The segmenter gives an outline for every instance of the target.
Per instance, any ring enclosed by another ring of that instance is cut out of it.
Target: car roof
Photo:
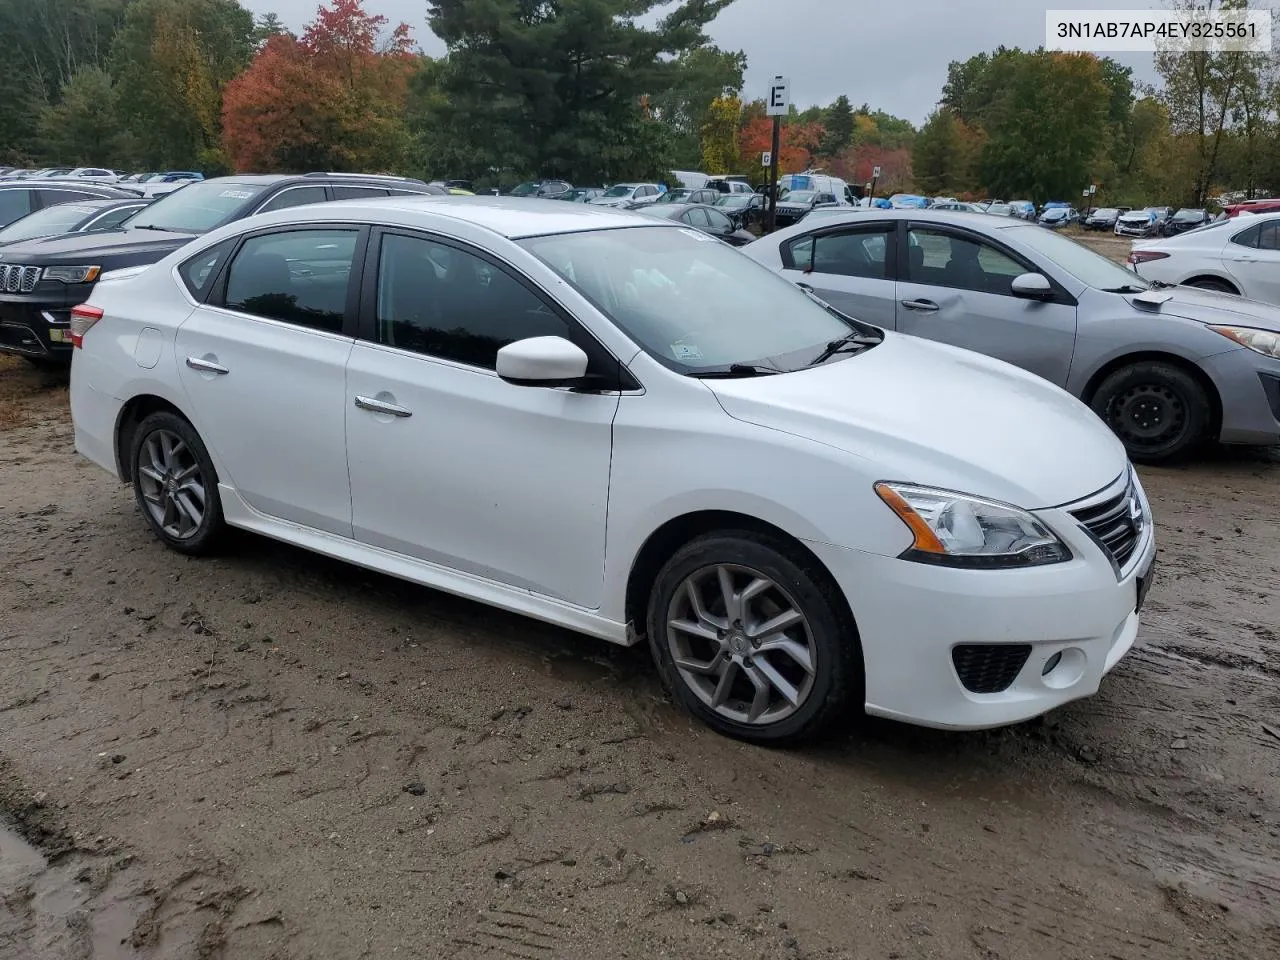
[[[289,223],[299,219],[310,221],[357,219],[388,225],[419,226],[423,215],[446,217],[474,225],[510,239],[629,227],[662,225],[660,220],[637,213],[607,207],[549,202],[540,199],[503,196],[452,196],[414,195],[372,200],[345,200],[256,215],[249,224]]]

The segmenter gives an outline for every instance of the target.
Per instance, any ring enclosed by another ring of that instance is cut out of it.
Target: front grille
[[[39,278],[41,271],[41,267],[0,263],[0,290],[9,293],[28,293],[33,290]]]
[[[1103,548],[1119,569],[1123,569],[1132,557],[1138,545],[1145,523],[1141,502],[1131,478],[1120,492],[1098,503],[1072,511],[1072,514]]]
[[[1032,649],[1031,644],[961,644],[952,649],[953,665],[962,684],[969,692],[987,694],[1002,692],[1012,685],[1028,659]]]

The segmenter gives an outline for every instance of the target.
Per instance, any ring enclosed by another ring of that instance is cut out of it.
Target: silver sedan
[[[883,327],[965,348],[1007,361],[1052,381],[1084,401],[1115,431],[1135,461],[1160,462],[1184,456],[1207,440],[1256,445],[1280,444],[1280,308],[1226,294],[1152,283],[1067,238],[1017,219],[924,210],[879,210],[809,219],[749,244],[742,252],[809,290],[841,312]]]

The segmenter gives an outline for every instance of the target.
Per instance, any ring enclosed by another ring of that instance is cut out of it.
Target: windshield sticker
[[[715,242],[717,238],[693,229],[681,228],[681,232],[699,241],[710,241]]]
[[[252,199],[253,195],[252,191],[234,190],[224,190],[219,193],[219,198],[228,198],[242,200]]]
[[[676,361],[695,361],[702,360],[703,356],[700,350],[697,346],[680,343],[670,345]]]

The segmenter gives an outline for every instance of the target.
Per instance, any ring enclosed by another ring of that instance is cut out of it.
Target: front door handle
[[[913,310],[925,312],[935,312],[939,310],[939,306],[932,301],[921,299],[915,300],[902,300],[901,304],[906,308]]]
[[[406,418],[412,415],[412,411],[401,406],[374,398],[357,395],[354,399],[355,406],[371,412],[384,414],[402,418]]]
[[[188,356],[185,362],[188,367],[194,370],[224,375],[229,373],[229,369],[213,361],[198,357]]]

